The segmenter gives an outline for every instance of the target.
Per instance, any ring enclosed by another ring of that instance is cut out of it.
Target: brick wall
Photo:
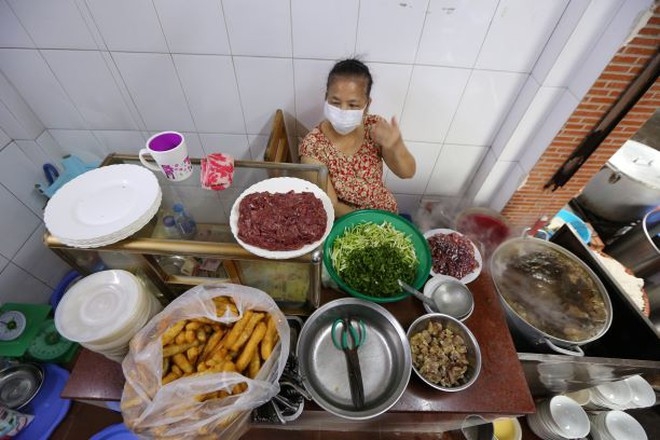
[[[542,215],[554,215],[582,189],[624,142],[634,135],[638,130],[660,106],[660,85],[657,80],[582,166],[578,172],[562,187],[553,192],[549,189],[542,189],[544,185],[596,125],[653,56],[657,53],[660,42],[660,7],[657,7],[651,19],[628,44],[622,47],[612,59],[551,143],[530,173],[526,182],[514,194],[501,213],[515,226],[530,226]]]

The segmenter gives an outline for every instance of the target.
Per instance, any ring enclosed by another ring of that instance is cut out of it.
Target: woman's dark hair
[[[373,80],[368,68],[364,63],[357,59],[352,58],[339,61],[334,65],[328,76],[326,87],[327,91],[331,84],[337,77],[347,77],[351,78],[355,77],[362,78],[366,81],[367,88],[366,86],[367,97],[370,97],[370,92],[373,84]]]

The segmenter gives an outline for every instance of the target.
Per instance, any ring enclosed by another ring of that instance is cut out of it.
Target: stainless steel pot
[[[582,345],[595,341],[607,332],[612,322],[612,306],[606,290],[601,281],[589,267],[577,257],[560,246],[544,240],[530,237],[509,239],[497,248],[491,260],[491,274],[510,324],[517,329],[533,344],[547,346],[558,353],[575,356],[583,356]]]
[[[625,223],[638,220],[657,205],[660,198],[660,151],[630,139],[614,154],[606,164],[591,180],[577,198],[580,204],[590,211],[606,220]]]
[[[660,272],[660,250],[656,242],[660,234],[660,206],[657,206],[655,209],[645,215],[642,221],[637,225],[605,248],[604,252],[617,260],[625,266],[634,272],[636,276],[644,278],[649,277]]]

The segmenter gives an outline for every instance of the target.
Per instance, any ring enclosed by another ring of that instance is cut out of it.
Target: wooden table
[[[294,422],[284,425],[260,426],[255,431],[283,430],[290,431],[318,431],[321,427],[329,431],[438,432],[459,428],[468,415],[478,415],[487,420],[506,415],[517,416],[535,412],[535,405],[528,387],[491,278],[487,273],[482,273],[478,279],[468,285],[476,299],[474,313],[465,322],[474,334],[480,345],[482,357],[482,369],[478,379],[469,389],[460,392],[449,393],[440,392],[429,387],[413,374],[406,390],[398,402],[386,413],[370,421],[354,422],[337,417],[323,410],[312,402],[308,402],[302,416]],[[70,379],[62,393],[63,398],[88,401],[99,400],[120,401],[124,379],[120,365],[90,351],[82,350],[74,366]],[[411,297],[401,301],[384,305],[399,321],[406,330],[414,319],[424,313],[422,303]],[[322,293],[322,303],[346,296],[341,292],[325,288]]]

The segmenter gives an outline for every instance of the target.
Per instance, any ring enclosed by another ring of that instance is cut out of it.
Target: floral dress
[[[353,155],[347,155],[336,148],[320,129],[320,125],[316,127],[305,136],[299,148],[299,155],[316,159],[327,166],[331,182],[340,201],[356,209],[378,209],[397,213],[398,209],[396,200],[391,192],[385,187],[383,180],[383,161],[380,148],[371,138],[370,133],[373,126],[380,118],[374,115],[368,115],[365,119],[365,136],[359,149]]]

